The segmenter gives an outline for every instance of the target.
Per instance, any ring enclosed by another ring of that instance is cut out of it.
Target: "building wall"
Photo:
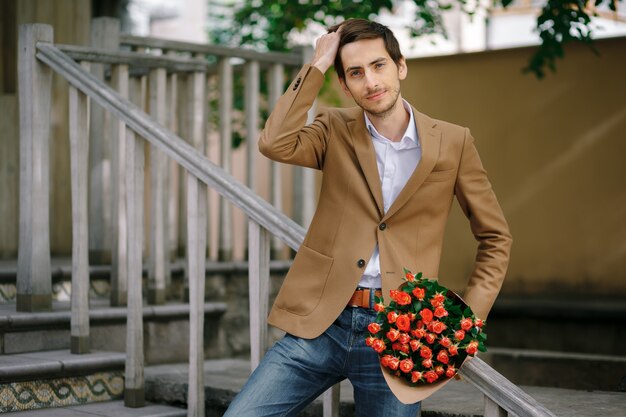
[[[573,45],[566,49],[565,59],[558,61],[556,74],[549,74],[543,81],[521,71],[534,49],[522,48],[443,57],[409,60],[409,79],[402,84],[403,96],[419,109],[430,116],[470,127],[485,166],[511,228],[514,239],[511,263],[504,287],[504,293],[531,294],[549,292],[626,297],[626,165],[623,160],[626,153],[626,84],[622,73],[626,62],[626,37],[596,41],[599,57],[582,45]],[[467,222],[455,203],[447,231],[440,275],[459,290],[471,272],[476,244],[469,231]]]

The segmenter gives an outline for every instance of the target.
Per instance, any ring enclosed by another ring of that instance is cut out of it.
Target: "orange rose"
[[[463,318],[460,322],[461,328],[462,330],[467,331],[471,329],[473,325],[472,320],[469,318]]]
[[[425,346],[422,346],[420,350],[420,356],[423,358],[428,359],[432,357],[432,351],[429,347]]]
[[[427,308],[423,308],[419,313],[422,318],[423,322],[426,324],[432,321],[433,317],[433,314],[431,310]]]
[[[451,342],[449,338],[447,337],[442,337],[439,343],[443,346],[447,348],[451,346]]]
[[[443,375],[445,372],[445,371],[443,367],[444,366],[438,366],[434,368],[435,372],[439,375]]]
[[[384,304],[380,303],[376,303],[374,306],[374,310],[377,312],[381,312],[385,310],[385,308]]]
[[[387,338],[392,342],[396,341],[399,337],[400,336],[400,332],[396,329],[391,328],[386,334]]]
[[[373,322],[368,325],[368,331],[373,334],[375,334],[379,332],[381,328],[379,324],[375,322]]]
[[[426,331],[424,328],[420,327],[411,331],[411,334],[415,337],[419,339],[425,336],[426,335]]]
[[[434,316],[440,318],[447,316],[448,316],[448,313],[443,306],[437,306],[434,312]]]
[[[402,372],[407,373],[411,372],[414,366],[414,363],[409,359],[405,359],[400,362],[399,367]]]
[[[411,304],[412,299],[410,295],[402,291],[397,291],[396,293],[396,297],[394,299],[398,305],[406,305]]]
[[[438,361],[444,364],[448,364],[449,360],[449,358],[445,350],[440,350],[436,358]]]
[[[453,367],[455,366],[448,366],[448,367],[445,374],[448,378],[452,378],[456,373],[456,368]]]
[[[414,352],[420,348],[421,347],[421,343],[417,340],[416,339],[412,339],[409,343],[411,350]]]
[[[431,302],[430,300],[432,306],[435,307],[442,306],[444,301],[445,301],[445,296],[441,293],[437,293],[432,297]]]
[[[381,365],[385,367],[388,367],[389,363],[389,359],[393,357],[390,355],[384,355],[380,360]]]
[[[410,336],[409,335],[405,333],[401,333],[398,339],[400,343],[404,344],[408,344],[410,340]]]
[[[449,356],[454,356],[458,354],[458,345],[454,344],[450,346],[449,345],[448,350]]]
[[[432,359],[428,358],[423,360],[422,361],[422,366],[425,368],[431,368],[433,366]]]
[[[484,324],[484,321],[481,319],[476,319],[474,322],[475,326],[480,327],[478,328],[482,328]]]
[[[432,383],[436,381],[439,377],[436,372],[432,371],[429,371],[425,373],[424,372],[423,376],[427,381],[428,383]]]
[[[411,381],[414,383],[422,379],[422,373],[418,371],[413,371],[411,375]]]
[[[367,337],[365,341],[366,345],[367,346],[371,347],[373,343],[374,340],[376,340],[375,338],[370,336],[371,337]]]
[[[415,278],[413,274],[409,272],[407,273],[406,273],[405,277],[407,281],[412,282],[413,282]]]
[[[378,353],[380,353],[385,350],[386,346],[382,339],[376,339],[372,342],[372,346],[371,347]]]
[[[456,340],[461,341],[465,338],[465,332],[462,330],[458,330],[455,332],[455,336],[454,336]]]
[[[399,330],[404,331],[409,331],[411,322],[409,317],[405,314],[402,314],[397,317],[396,321],[396,325]]]
[[[398,358],[392,356],[389,360],[388,365],[389,369],[393,370],[397,370],[400,362]]]
[[[447,328],[447,327],[443,322],[437,321],[435,321],[430,323],[428,327],[430,331],[435,332],[433,333],[439,334]]]
[[[398,316],[396,312],[392,311],[387,314],[388,323],[395,323],[396,320]]]
[[[427,335],[426,333],[425,339],[427,343],[432,344],[434,343],[436,339],[436,335],[432,333],[428,333]]]
[[[425,296],[425,290],[424,288],[416,287],[417,288],[413,289],[412,293],[418,300],[423,301],[423,300]]]
[[[478,342],[476,341],[471,341],[468,345],[466,349],[466,351],[468,354],[469,355],[475,355],[478,350]]]

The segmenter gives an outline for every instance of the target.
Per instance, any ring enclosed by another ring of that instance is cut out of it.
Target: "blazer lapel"
[[[433,127],[437,124],[430,117],[418,112],[413,107],[413,112],[418,133],[418,137],[421,147],[421,160],[402,190],[383,218],[384,221],[389,218],[401,208],[418,189],[435,166],[439,152],[441,132]]]
[[[383,209],[382,186],[380,181],[374,148],[369,133],[366,128],[364,119],[360,110],[361,117],[356,116],[355,118],[347,123],[357,158],[367,182],[371,193],[376,203],[380,216],[383,217]]]

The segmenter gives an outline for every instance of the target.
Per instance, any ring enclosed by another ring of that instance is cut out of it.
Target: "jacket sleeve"
[[[456,196],[465,215],[469,219],[471,230],[478,242],[478,247],[474,267],[464,294],[464,299],[478,317],[485,320],[500,290],[507,270],[512,242],[512,237],[500,206],[493,191],[474,144],[474,139],[466,128],[465,137],[455,190]]]
[[[312,65],[305,65],[300,71],[285,93],[280,97],[266,123],[259,140],[259,149],[262,154],[275,161],[318,169],[322,169],[329,135],[329,116],[327,111],[320,111],[313,123],[305,126],[307,119],[307,112],[312,106],[324,81],[324,74]]]

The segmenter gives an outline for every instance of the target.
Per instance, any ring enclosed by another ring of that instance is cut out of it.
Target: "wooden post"
[[[111,217],[111,167],[111,129],[116,128],[111,122],[111,115],[98,105],[92,105],[90,111],[90,157],[89,162],[90,172],[89,179],[90,183],[89,200],[89,223],[90,227],[89,242],[90,259],[91,263],[104,264],[111,262],[111,235],[112,225],[110,221]],[[119,21],[112,18],[103,17],[93,19],[91,26],[91,46],[104,49],[115,50],[119,49]],[[100,80],[104,80],[104,64],[91,64],[91,73]]]
[[[269,293],[269,277],[270,269],[269,265],[270,257],[270,235],[268,231],[253,220],[248,220],[249,252],[249,300],[250,322],[251,369],[253,371],[258,366],[266,350],[267,320]]]
[[[284,75],[284,66],[281,64],[273,64],[269,71],[269,99],[270,111],[274,108],[275,104],[283,93]],[[271,203],[279,211],[283,212],[283,200],[281,173],[281,166],[278,162],[271,161],[271,172],[270,176],[271,180],[270,190],[271,194]],[[276,236],[272,236],[271,241],[271,255],[272,259],[280,258],[282,244]]]
[[[142,139],[136,136],[135,132],[127,128],[126,183],[128,223],[128,306],[125,376],[125,387],[124,402],[127,407],[140,407],[145,404],[144,385],[144,370],[142,296],[142,264],[143,218],[144,158],[143,143]],[[142,99],[141,79],[133,79],[131,83],[131,99],[136,103]]]
[[[501,407],[494,401],[486,395],[484,397],[485,402],[484,417],[507,417],[508,415],[507,411]]]
[[[153,146],[150,150],[151,203],[150,212],[150,249],[148,271],[148,303],[153,304],[163,304],[165,300],[165,285],[169,262],[166,249],[167,245],[166,221],[167,215],[167,195],[166,190],[167,178],[167,158],[161,150]],[[150,113],[155,120],[165,126],[166,72],[164,68],[158,68],[151,71],[149,79],[150,88]]]
[[[77,354],[88,353],[90,349],[89,328],[89,287],[90,283],[89,270],[88,229],[88,174],[89,146],[89,107],[90,103],[86,95],[70,85],[69,96],[69,124],[71,167],[72,209],[72,279],[71,302],[71,352]],[[80,64],[85,70],[89,72],[89,63]]]
[[[233,71],[229,56],[219,60],[219,121],[220,143],[220,162],[221,166],[227,173],[231,172],[232,123],[233,91]],[[232,259],[233,251],[233,231],[232,208],[229,202],[220,196],[219,227],[218,261],[227,261]]]
[[[323,417],[339,417],[340,393],[340,386],[341,385],[337,384],[324,392],[323,397]]]
[[[18,67],[20,138],[20,215],[17,287],[17,311],[43,311],[51,309],[51,279],[49,226],[49,151],[51,88],[51,69],[36,59],[36,42],[53,42],[53,31],[50,25],[32,24],[34,25],[20,25],[19,30]]]
[[[205,73],[201,72],[195,72],[187,77],[186,103],[187,101],[187,113],[186,124],[188,129],[186,138],[191,145],[202,154],[204,154],[205,142],[206,116],[206,94],[207,78]],[[192,302],[189,297],[190,287],[190,273],[188,269],[185,278],[185,300]],[[204,217],[208,217],[208,207],[207,192],[203,192],[199,197],[201,199],[199,203],[204,205]],[[207,225],[208,221],[203,222],[203,230],[205,246],[208,238],[207,231]],[[187,245],[187,255],[193,249]],[[206,261],[206,248],[203,257]],[[192,174],[186,173],[187,177]],[[186,220],[189,221],[189,215]]]
[[[110,301],[112,306],[124,306],[127,302],[127,280],[128,274],[127,269],[128,265],[127,258],[127,224],[125,179],[126,163],[126,124],[118,118],[110,121],[114,127],[111,132],[112,152],[112,202],[112,257],[111,290]],[[112,70],[112,87],[118,91],[124,98],[128,98],[128,87],[129,70],[127,65],[113,65]]]
[[[260,90],[259,86],[260,82],[260,67],[258,61],[248,61],[245,66],[245,114],[246,136],[246,144],[247,176],[246,181],[249,188],[257,194],[258,188],[256,179],[257,175],[256,169],[257,165],[256,162],[259,154],[257,145],[259,134],[259,104]],[[246,248],[246,253],[249,254],[249,248]],[[247,244],[250,240],[246,240]]]
[[[178,223],[180,194],[179,181],[181,174],[181,167],[173,160],[168,158],[168,172],[167,229],[167,233],[168,239],[166,251],[169,261],[174,260],[178,253],[178,241],[179,227]],[[166,94],[169,105],[166,105],[166,119],[168,129],[174,133],[179,134],[178,129],[177,110],[176,106],[178,94],[178,74],[173,72],[167,75],[167,90]],[[166,276],[166,288],[171,286],[171,275],[169,272]],[[176,56],[176,51],[168,51],[167,56]]]
[[[187,232],[187,268],[189,279],[190,317],[189,358],[190,356],[188,390],[188,416],[201,417],[205,416],[204,403],[204,306],[205,282],[206,238],[206,198],[207,190],[206,185],[202,183],[192,174],[187,173],[187,211],[188,215]]]

